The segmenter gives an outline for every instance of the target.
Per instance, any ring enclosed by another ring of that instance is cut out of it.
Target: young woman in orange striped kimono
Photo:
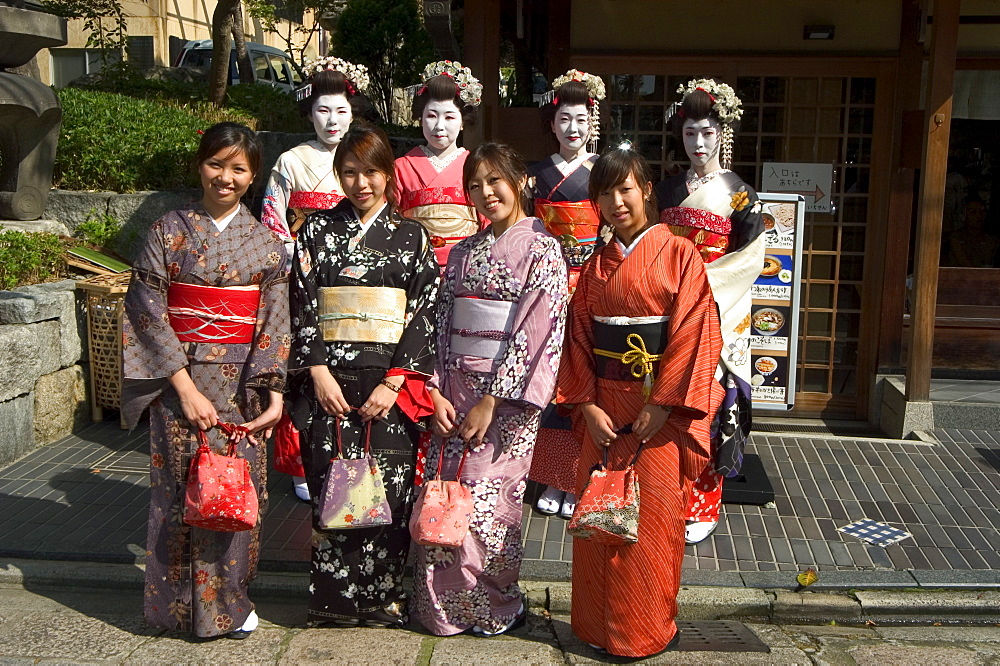
[[[578,481],[581,490],[593,466],[601,459],[603,446],[608,448],[610,466],[620,470],[644,443],[636,464],[641,491],[638,543],[618,547],[601,545],[579,539],[574,542],[572,627],[577,636],[602,651],[625,657],[645,657],[672,647],[677,642],[676,601],[684,549],[685,510],[693,482],[708,461],[711,418],[720,404],[723,389],[713,378],[722,343],[717,312],[701,258],[693,245],[657,223],[647,164],[630,149],[617,149],[599,158],[590,179],[590,196],[616,237],[592,256],[583,268],[570,308],[566,343],[558,377],[557,402],[573,406],[573,418],[585,422]]]

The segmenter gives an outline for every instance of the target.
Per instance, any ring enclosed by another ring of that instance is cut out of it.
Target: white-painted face
[[[459,134],[463,128],[463,121],[461,112],[452,100],[442,101],[430,100],[423,110],[421,123],[423,134],[429,147],[439,151],[447,149],[456,143]]]
[[[713,161],[718,162],[721,143],[721,126],[716,120],[709,118],[699,120],[685,120],[682,129],[684,147],[693,167],[700,168],[710,165]],[[720,168],[717,164],[716,168]]]
[[[562,105],[557,110],[551,126],[553,132],[556,136],[562,148],[571,151],[577,151],[583,148],[587,141],[590,133],[588,108],[584,103],[576,105]]]
[[[321,95],[314,101],[311,115],[315,131],[319,141],[331,147],[339,144],[351,124],[353,116],[351,106],[344,94],[335,95]]]

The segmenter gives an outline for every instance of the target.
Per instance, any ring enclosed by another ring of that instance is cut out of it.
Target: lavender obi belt
[[[366,342],[390,344],[398,343],[404,330],[407,298],[404,289],[381,287],[321,287],[319,291],[319,321],[324,341],[351,342]]]
[[[505,351],[513,326],[517,306],[516,302],[490,300],[465,297],[455,297],[450,341],[452,353],[489,359],[500,359]]]

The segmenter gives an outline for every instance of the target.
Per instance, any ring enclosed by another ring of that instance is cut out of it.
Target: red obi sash
[[[342,194],[331,192],[296,191],[291,193],[288,203],[289,208],[320,210],[326,210],[334,208],[337,204],[345,198]]]
[[[417,206],[440,204],[453,204],[471,206],[461,187],[434,187],[404,191],[401,196],[400,210],[406,211]]]
[[[705,210],[685,207],[672,207],[661,211],[660,222],[668,226],[675,235],[689,239],[695,244],[705,263],[709,263],[726,254],[732,226],[731,220]]]
[[[167,297],[169,322],[181,342],[242,343],[252,343],[254,334],[260,295],[259,286],[243,286],[223,288],[182,283],[173,283],[169,288]]]
[[[584,245],[590,245],[595,244],[600,224],[600,216],[589,201],[572,202],[568,201],[560,202],[554,202],[544,199],[535,199],[535,216],[540,218],[549,232],[561,240],[566,236],[571,236],[576,239],[577,244]]]

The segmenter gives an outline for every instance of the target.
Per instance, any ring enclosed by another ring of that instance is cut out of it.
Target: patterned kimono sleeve
[[[414,261],[406,287],[407,297],[406,320],[405,328],[392,358],[392,367],[431,376],[435,369],[435,309],[440,281],[440,269],[430,243],[427,232],[418,224],[406,225],[419,234],[419,250],[414,253]]]
[[[464,259],[463,245],[459,244],[449,255],[447,264],[438,294],[436,312],[436,325],[437,351],[433,374],[427,383],[427,388],[443,391],[443,382],[447,375],[445,367],[450,354],[450,339],[454,309],[455,291],[458,280],[458,266]]]
[[[511,336],[503,356],[500,360],[488,393],[503,400],[518,401],[544,410],[553,397],[562,348],[568,290],[566,265],[558,242],[550,236],[537,236],[528,249],[532,256],[532,260],[515,316]]]
[[[276,235],[270,233],[261,234],[264,249],[262,253],[266,258],[266,265],[262,273],[260,288],[260,299],[254,341],[247,359],[246,387],[283,392],[291,341],[290,329],[289,279],[285,264],[285,255],[283,243]]]
[[[319,314],[317,277],[320,266],[317,251],[318,238],[327,232],[326,220],[320,215],[311,215],[298,236],[295,245],[296,253],[292,263],[292,274],[290,292],[290,309],[292,332],[292,342],[288,368],[293,371],[320,365],[326,365],[328,361],[325,344],[319,326]]]
[[[601,286],[594,270],[601,256],[598,251],[584,264],[576,290],[569,303],[563,352],[558,377],[556,403],[572,406],[590,402],[596,403],[598,397],[596,368],[593,351],[595,344],[593,332],[593,322],[588,307],[591,290]]]
[[[150,227],[144,247],[134,264],[129,288],[124,301],[123,334],[123,376],[122,407],[126,425],[134,426],[142,412],[163,390],[167,379],[188,365],[187,354],[169,323],[167,294],[171,281],[171,269],[177,265],[171,263],[167,248],[169,241],[166,221],[170,214]]]
[[[291,188],[290,180],[282,169],[283,163],[280,156],[278,162],[272,170],[265,189],[264,197],[261,214],[261,222],[268,228],[284,240],[291,238],[287,218],[287,211]]]
[[[671,262],[679,266],[675,297],[669,312],[668,335],[660,366],[660,372],[653,387],[649,403],[673,407],[675,413],[684,418],[703,419],[711,409],[711,388],[716,384],[714,376],[722,346],[718,312],[700,255],[691,243],[670,244],[658,255],[657,264]],[[667,266],[654,265],[649,272],[650,276],[666,275],[670,273]]]

